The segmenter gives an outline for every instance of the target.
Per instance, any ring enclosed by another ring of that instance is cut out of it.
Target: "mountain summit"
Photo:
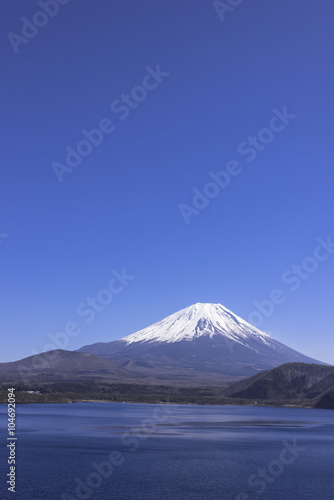
[[[138,377],[147,382],[157,382],[193,385],[195,384],[212,385],[226,383],[255,374],[262,370],[267,370],[289,362],[321,363],[286,346],[253,326],[220,304],[197,303],[171,315],[148,327],[114,342],[92,344],[81,348],[80,351],[95,354],[112,362],[130,375]]]
[[[190,341],[205,336],[213,339],[216,334],[246,346],[248,338],[255,338],[264,343],[267,343],[270,337],[245,321],[220,304],[204,303],[198,303],[181,310],[146,328],[121,339],[128,345],[134,342],[171,342]]]

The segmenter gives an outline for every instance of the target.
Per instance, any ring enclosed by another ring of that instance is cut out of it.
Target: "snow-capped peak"
[[[201,336],[208,336],[211,338],[215,335],[221,335],[237,342],[244,344],[247,338],[254,337],[266,344],[271,337],[248,323],[220,304],[204,303],[198,303],[181,310],[148,327],[121,339],[128,344],[136,342],[165,342],[169,343],[182,341],[183,340],[190,341]]]

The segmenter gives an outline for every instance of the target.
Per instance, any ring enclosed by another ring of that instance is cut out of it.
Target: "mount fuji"
[[[82,347],[79,351],[94,354],[115,364],[130,376],[135,376],[143,382],[154,383],[158,382],[185,385],[212,385],[232,382],[243,377],[251,376],[262,370],[268,370],[288,362],[323,363],[300,353],[279,342],[250,324],[220,304],[198,303],[181,310],[150,326],[116,341],[105,343],[98,343]]]

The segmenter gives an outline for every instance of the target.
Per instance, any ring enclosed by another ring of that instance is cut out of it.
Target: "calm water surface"
[[[15,494],[7,492],[6,477],[8,471],[6,441],[7,436],[6,405],[0,405],[1,432],[0,436],[1,490],[0,498],[20,500],[74,500],[81,499],[104,500],[140,499],[147,500],[229,499],[234,500],[258,499],[269,500],[334,500],[334,412],[329,410],[220,406],[157,405],[107,403],[75,403],[77,404],[17,405],[17,485]]]

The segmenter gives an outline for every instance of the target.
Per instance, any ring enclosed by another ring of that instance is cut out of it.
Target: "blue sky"
[[[117,340],[196,302],[219,302],[245,319],[265,305],[257,316],[260,328],[291,347],[318,359],[334,364],[334,253],[328,241],[334,239],[332,133],[333,98],[332,91],[333,3],[326,0],[317,5],[312,1],[244,2],[219,17],[211,1],[192,0],[98,1],[74,0],[43,8],[36,2],[20,0],[2,7],[1,26],[2,76],[1,80],[2,146],[0,160],[0,239],[1,361],[12,361],[41,351],[70,322],[77,323],[77,335],[68,338],[66,348],[73,350],[91,342]],[[230,161],[238,164],[226,187],[208,187],[211,173],[226,172]],[[113,293],[102,292],[121,270],[134,279],[112,282]],[[66,162],[67,146],[84,154],[71,160],[79,165],[72,168]],[[96,145],[82,143],[87,133],[100,126],[106,131],[90,136]],[[196,191],[217,194],[210,199],[194,200]],[[87,312],[89,298],[98,300],[94,315]],[[179,207],[191,207],[186,221]],[[272,120],[285,111],[291,118]],[[53,16],[35,13],[49,9]]]

